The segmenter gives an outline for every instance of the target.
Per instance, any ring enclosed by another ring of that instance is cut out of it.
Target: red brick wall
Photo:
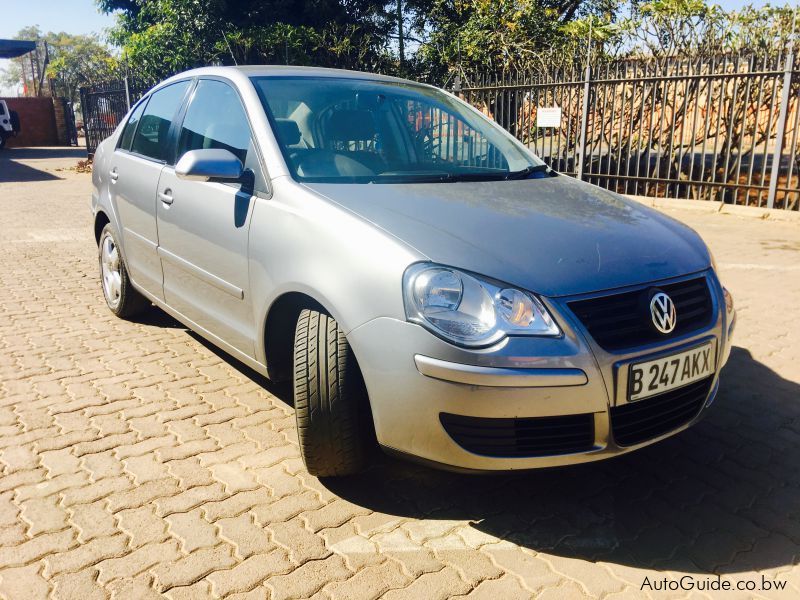
[[[59,138],[56,126],[53,102],[52,98],[42,97],[40,98],[4,98],[7,103],[9,110],[18,112],[20,120],[21,131],[17,137],[10,138],[7,143],[8,147],[36,146],[59,145]]]

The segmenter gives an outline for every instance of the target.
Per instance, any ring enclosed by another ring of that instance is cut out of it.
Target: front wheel
[[[10,136],[4,132],[0,132],[0,149],[2,149],[5,147],[7,138]]]
[[[306,467],[310,474],[320,477],[350,475],[366,467],[370,428],[372,424],[366,392],[358,365],[344,334],[333,317],[307,308],[301,312],[297,322],[294,347],[294,402],[301,453]]]
[[[115,315],[121,318],[129,318],[140,313],[150,306],[150,302],[135,289],[131,282],[113,230],[110,224],[106,224],[101,233],[99,244],[99,262],[102,286],[104,297],[109,308]]]

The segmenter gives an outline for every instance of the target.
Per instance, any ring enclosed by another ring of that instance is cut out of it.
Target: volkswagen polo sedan
[[[696,422],[715,398],[720,370],[728,358],[735,317],[731,295],[720,285],[709,249],[692,229],[647,207],[551,170],[522,144],[474,108],[447,92],[405,80],[348,71],[271,66],[206,68],[178,74],[147,93],[95,153],[92,202],[103,292],[110,311],[125,319],[154,304],[232,356],[273,380],[292,380],[300,449],[309,472],[319,476],[349,475],[363,468],[378,448],[448,469],[507,470],[571,464],[619,455],[673,435]]]

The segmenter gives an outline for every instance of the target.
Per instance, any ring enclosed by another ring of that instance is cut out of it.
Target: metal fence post
[[[775,142],[775,149],[773,155],[767,201],[767,207],[773,209],[776,195],[780,169],[780,165],[783,147],[791,87],[794,58],[792,49],[790,48],[786,56],[784,72],[780,111],[777,126],[777,132]]]
[[[586,141],[588,120],[589,102],[590,86],[591,68],[587,61],[585,69],[584,84],[582,100],[582,111],[581,126],[579,138],[578,157],[578,161],[576,167],[576,176],[580,181],[583,177],[583,166],[586,149]]]

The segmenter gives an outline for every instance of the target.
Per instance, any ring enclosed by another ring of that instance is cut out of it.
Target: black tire
[[[21,126],[19,116],[16,111],[10,111],[10,120],[12,128],[13,134],[14,136],[21,132]]]
[[[5,147],[7,138],[8,137],[6,133],[4,132],[0,132],[0,149],[2,149]]]
[[[359,472],[366,466],[372,422],[366,391],[358,365],[344,334],[332,316],[312,310],[304,309],[299,316],[295,333],[293,378],[294,384],[294,403],[301,453],[308,472],[319,477],[345,476]]]
[[[118,249],[119,245],[114,231],[110,224],[106,224],[100,235],[98,247],[98,254],[102,291],[108,307],[117,317],[128,319],[141,313],[151,306],[150,301],[137,291],[133,286],[128,275],[126,266],[121,254]],[[104,256],[103,251],[107,238],[110,239],[117,251],[118,270],[119,280],[119,295],[111,297],[107,286],[104,281],[105,276],[104,267]]]

